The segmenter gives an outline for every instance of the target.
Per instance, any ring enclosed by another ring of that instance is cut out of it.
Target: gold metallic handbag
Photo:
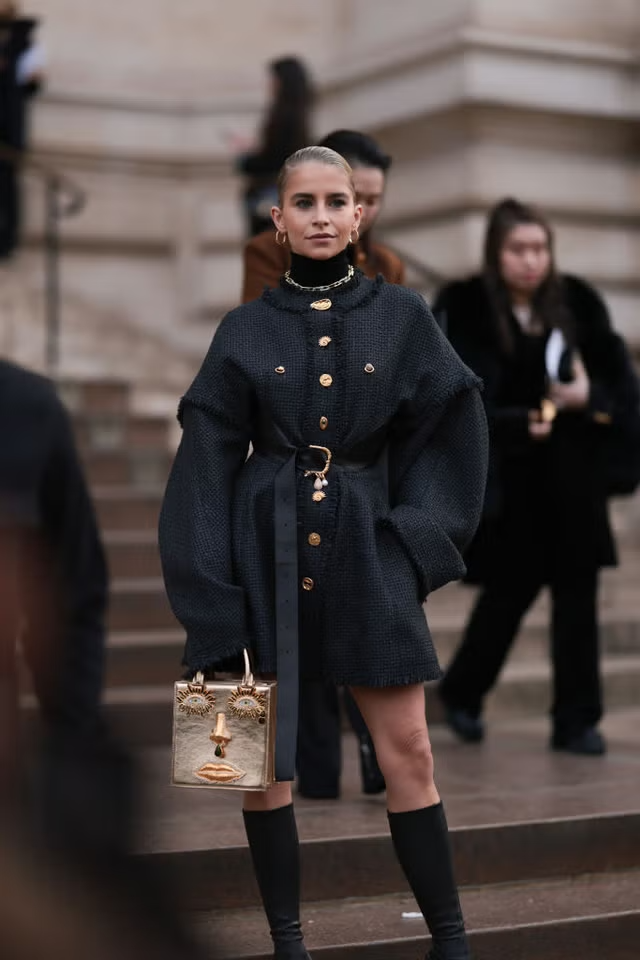
[[[174,687],[172,759],[172,783],[178,786],[228,788],[261,791],[274,782],[275,720],[277,685],[276,681],[255,683],[246,649],[244,653],[245,672],[241,681],[205,681],[203,673],[197,673],[192,681],[177,681]]]

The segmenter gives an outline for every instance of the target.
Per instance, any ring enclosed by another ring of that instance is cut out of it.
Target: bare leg
[[[433,946],[429,957],[435,960],[471,960],[455,880],[446,819],[434,781],[434,767],[425,714],[424,686],[420,684],[399,688],[354,688],[353,693],[373,738],[380,766],[386,780],[390,828],[396,854],[431,933]]]
[[[379,763],[387,784],[387,803],[389,812],[403,812],[437,804],[440,800],[434,781],[434,766],[426,720],[424,687],[420,684],[405,687],[385,688],[352,688],[354,696],[373,739]]]
[[[291,783],[275,783],[265,791],[255,792],[246,792],[244,795],[243,810],[247,811],[267,811],[286,806],[292,803],[292,787]]]

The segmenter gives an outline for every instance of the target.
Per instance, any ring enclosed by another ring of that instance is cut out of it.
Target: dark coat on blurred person
[[[575,346],[583,361],[591,383],[590,401],[583,412],[558,412],[549,440],[533,440],[529,433],[529,410],[539,409],[547,387],[544,354],[548,334],[533,336],[524,332],[513,315],[509,318],[514,352],[506,356],[498,340],[486,286],[480,277],[447,285],[439,294],[433,307],[437,317],[444,320],[450,341],[465,362],[484,381],[484,401],[490,426],[491,454],[484,518],[466,557],[468,582],[484,584],[508,568],[536,573],[542,571],[543,583],[560,567],[587,570],[616,564],[616,553],[607,511],[607,494],[603,480],[608,434],[618,413],[626,404],[637,402],[637,383],[630,371],[625,346],[612,329],[606,307],[596,291],[579,278],[563,276],[561,283]]]
[[[39,79],[18,77],[18,63],[32,45],[32,35],[37,22],[32,19],[16,19],[0,21],[0,142],[15,151],[24,151],[27,145],[27,99],[39,90]],[[0,156],[0,260],[10,256],[18,244],[21,221],[21,205],[18,167]]]
[[[247,303],[260,297],[265,288],[274,288],[278,286],[281,277],[290,266],[290,250],[287,244],[282,245],[276,242],[276,232],[270,228],[252,238],[246,243],[244,251],[244,279],[242,297],[242,302]],[[404,285],[405,281],[405,269],[403,263],[396,254],[384,245],[368,241],[364,238],[352,248],[352,261],[368,278],[373,279],[380,273],[388,283]]]
[[[1,725],[0,758],[16,749],[16,648],[19,640],[28,660],[40,708],[50,729],[77,732],[95,725],[103,680],[104,620],[107,595],[107,571],[94,513],[75,446],[70,420],[50,381],[5,361],[0,361],[0,647]]]

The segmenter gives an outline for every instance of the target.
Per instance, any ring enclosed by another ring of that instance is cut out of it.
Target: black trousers
[[[302,791],[317,796],[338,796],[342,762],[340,690],[328,682],[302,680],[300,692],[297,761],[299,785]],[[368,730],[350,690],[343,689],[344,703],[350,723],[359,741],[369,737]]]
[[[551,710],[554,732],[562,736],[570,736],[598,723],[602,715],[602,699],[599,663],[599,636],[597,614],[598,572],[594,570],[574,571],[557,573],[550,584],[552,602],[551,651],[553,670],[553,700]],[[516,570],[514,576],[504,576],[487,584],[480,594],[470,618],[461,644],[441,683],[441,695],[447,705],[465,709],[476,715],[481,714],[484,698],[496,682],[519,628],[522,619],[543,586],[543,577]]]

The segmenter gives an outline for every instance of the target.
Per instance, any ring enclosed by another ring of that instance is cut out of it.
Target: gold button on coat
[[[333,382],[333,377],[329,374],[322,374],[319,379],[320,384],[324,387],[330,387]]]
[[[332,305],[332,301],[328,298],[325,298],[315,301],[310,304],[311,309],[319,311],[325,311],[330,309]]]
[[[319,546],[321,542],[321,537],[318,533],[314,532],[309,534],[308,541],[309,545],[314,546]]]
[[[284,374],[285,372],[285,367],[283,366],[279,366],[275,368],[275,372],[278,374]]]
[[[314,582],[312,578],[306,577],[302,580],[302,586],[305,591],[309,591],[313,590],[314,586]]]
[[[332,338],[329,336],[325,335],[325,336],[320,337],[318,342],[320,347],[326,347],[332,342]]]
[[[371,374],[374,372],[375,368],[371,363],[367,363],[364,368],[365,372],[369,374]]]
[[[328,419],[326,416],[322,416],[319,421],[319,425],[321,430],[326,430],[328,426]]]

